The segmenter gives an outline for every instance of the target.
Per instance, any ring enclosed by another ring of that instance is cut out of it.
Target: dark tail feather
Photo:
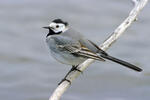
[[[112,61],[122,65],[126,67],[134,70],[140,72],[142,71],[142,69],[134,65],[119,59],[115,58],[111,56],[102,54],[102,55],[100,56],[104,58]]]

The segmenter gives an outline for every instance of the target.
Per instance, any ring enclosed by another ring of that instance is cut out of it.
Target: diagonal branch
[[[100,45],[100,48],[104,50],[105,51],[120,37],[123,33],[131,24],[132,23],[136,20],[137,16],[139,13],[141,11],[148,1],[149,0],[132,0],[132,2],[133,2],[135,6],[134,7],[129,14],[129,15],[115,30],[103,43],[104,44]],[[60,98],[62,95],[67,89],[70,85],[71,84],[67,81],[65,81],[61,83],[55,90],[49,99],[50,100],[60,100]],[[90,64],[94,62],[94,60],[93,59],[89,59],[87,60],[78,66],[78,69],[82,71],[84,71]],[[70,80],[71,83],[74,79],[76,79],[80,74],[80,72],[78,71],[74,71],[72,72],[68,75],[66,79]]]

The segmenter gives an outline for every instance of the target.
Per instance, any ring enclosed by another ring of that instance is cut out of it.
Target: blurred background
[[[57,86],[58,82],[62,79],[71,67],[56,62],[51,56],[48,48],[45,42],[45,38],[48,31],[41,28],[47,25],[54,19],[59,18],[68,21],[70,25],[90,39],[100,45],[114,30],[128,15],[133,6],[130,0],[1,0],[0,3],[0,100],[47,100]],[[63,96],[61,100],[149,100],[150,96],[150,68],[149,64],[150,56],[150,33],[150,15],[149,13],[150,9],[150,5],[146,5],[146,6],[140,14],[137,21],[132,24],[125,33],[108,51],[111,55],[133,63],[141,67],[144,71],[141,73],[135,72],[129,69],[125,68],[120,65],[113,63],[109,61],[105,62],[99,62],[97,61],[91,65],[85,70],[83,74],[74,81],[71,86]]]

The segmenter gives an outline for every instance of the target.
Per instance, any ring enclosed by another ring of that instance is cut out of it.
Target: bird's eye
[[[56,25],[56,28],[59,28],[59,25]]]

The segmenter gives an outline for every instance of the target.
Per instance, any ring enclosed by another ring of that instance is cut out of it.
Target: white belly
[[[73,65],[78,65],[85,61],[87,59],[80,57],[78,57],[68,53],[64,52],[59,52],[61,51],[55,52],[51,50],[51,53],[54,58],[58,61],[64,64]]]
[[[56,45],[54,40],[49,37],[48,37],[46,41],[49,48],[51,52],[51,55],[58,61],[65,64],[72,65],[78,65],[85,61],[87,59],[82,57],[76,56],[74,55],[69,53],[69,51],[66,51],[62,50],[64,51],[60,50],[57,46],[56,48],[57,45]]]

